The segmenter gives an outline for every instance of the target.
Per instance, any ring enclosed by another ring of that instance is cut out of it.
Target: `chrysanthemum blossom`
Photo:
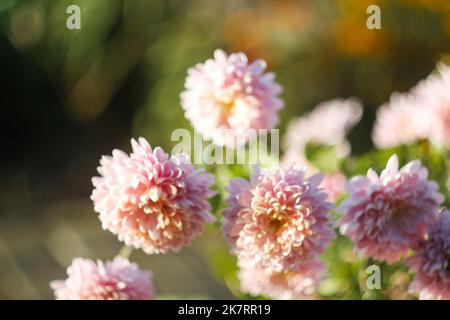
[[[196,169],[184,155],[170,156],[158,147],[153,150],[145,139],[141,138],[137,141],[131,140],[133,152],[129,155],[119,150],[114,150],[112,156],[102,156],[98,170],[101,176],[92,178],[94,188],[91,198],[94,203],[94,210],[98,212],[103,228],[107,229],[118,236],[119,240],[135,248],[140,248],[148,254],[159,253],[164,253],[171,249],[177,251],[189,243],[192,237],[201,233],[204,224],[213,222],[214,218],[210,213],[211,208],[207,199],[214,194],[210,189],[215,177],[201,169]]]
[[[243,265],[238,274],[242,291],[255,296],[265,296],[274,299],[282,300],[299,299],[313,299],[316,290],[320,282],[326,275],[325,267],[321,261],[316,259],[308,261],[301,269],[295,271],[288,271],[274,272],[259,266]]]
[[[335,202],[339,198],[345,193],[345,189],[346,177],[342,173],[338,172],[332,172],[330,173],[326,173],[319,187],[323,189],[328,195],[328,201]],[[289,169],[293,165],[305,168],[305,177],[311,176],[320,172],[306,157],[303,151],[298,150],[294,150],[294,147],[285,152],[281,160],[281,167],[285,169]]]
[[[438,300],[436,299],[450,300],[450,211],[444,210],[439,213],[437,222],[428,228],[427,239],[419,242],[415,255],[407,259],[407,263],[416,274],[414,279],[410,286],[410,292],[419,294],[420,300]]]
[[[349,145],[346,136],[351,129],[360,121],[362,115],[363,109],[360,102],[356,98],[351,98],[346,100],[336,99],[320,103],[311,112],[304,116],[294,120],[289,124],[285,138],[284,143],[286,150],[290,150],[304,152],[305,145],[309,143],[329,145],[333,145],[338,147],[344,157],[349,151]]]
[[[308,179],[304,179],[304,170],[293,166],[288,170],[279,169],[274,172],[260,172],[259,168],[255,166],[251,180],[247,181],[239,178],[231,180],[227,190],[229,194],[227,201],[228,207],[223,212],[223,232],[231,244],[234,252],[240,260],[278,272],[296,270],[307,261],[321,253],[334,236],[329,211],[332,206],[327,200],[327,194],[317,187],[323,178],[321,174],[314,175]]]
[[[411,143],[415,141],[426,137],[428,129],[428,120],[429,116],[424,108],[418,101],[416,96],[408,93],[404,94],[394,93],[391,97],[389,103],[384,104],[378,109],[373,131],[372,136],[374,143],[378,148],[390,148],[398,145]]]
[[[273,73],[264,73],[266,62],[259,60],[249,63],[245,53],[236,53],[228,56],[221,50],[215,50],[214,59],[210,59],[189,69],[185,84],[185,90],[181,94],[181,104],[186,116],[191,122],[194,128],[206,139],[211,139],[215,144],[233,147],[245,143],[254,136],[248,129],[272,129],[278,121],[278,112],[283,106],[282,100],[278,97],[281,92],[281,86],[275,82]]]
[[[386,167],[379,177],[374,170],[369,169],[367,177],[361,176],[354,177],[347,183],[346,187],[349,197],[340,204],[338,211],[344,215],[339,222],[341,232],[353,241],[357,251],[369,257],[390,262],[394,262],[405,256],[414,243],[424,237],[426,226],[435,221],[438,208],[443,202],[443,197],[438,191],[438,186],[435,182],[427,180],[428,173],[426,168],[422,167],[420,161],[416,160],[412,161],[400,169],[397,156],[393,155],[389,160]]]
[[[112,261],[108,261],[104,263],[100,261],[95,262],[89,259],[75,258],[67,270],[68,278],[65,280],[52,281],[50,285],[54,291],[56,299],[61,300],[146,300],[153,299],[154,293],[154,289],[152,281],[153,276],[151,272],[141,270],[135,263],[131,263],[126,259],[121,257],[117,257]]]
[[[334,202],[339,198],[345,193],[345,189],[346,177],[342,173],[338,172],[334,172],[330,173],[326,173],[319,187],[323,189],[327,193],[329,197],[329,201]],[[293,165],[305,168],[305,176],[308,177],[318,173],[320,171],[310,163],[302,153],[297,152],[290,150],[283,155],[281,162],[281,167],[287,169]]]
[[[430,75],[427,79],[422,81],[412,90],[413,94],[417,97],[418,103],[422,111],[423,116],[417,121],[427,127],[426,135],[433,143],[439,146],[450,147],[450,67],[440,63],[437,68],[438,73]]]

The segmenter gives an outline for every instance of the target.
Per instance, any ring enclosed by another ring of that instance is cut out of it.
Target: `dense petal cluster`
[[[310,260],[301,269],[294,271],[287,271],[275,272],[256,266],[248,266],[242,265],[238,275],[241,285],[241,290],[252,295],[257,296],[262,295],[274,299],[284,300],[291,299],[311,299],[319,283],[326,275],[325,267],[321,261],[317,260]]]
[[[444,210],[439,213],[437,222],[430,226],[427,233],[427,239],[419,242],[415,255],[407,259],[407,263],[416,274],[414,280],[410,286],[410,292],[419,294],[419,298],[423,300],[436,299],[441,299],[450,300],[450,211]]]
[[[211,139],[217,145],[235,146],[247,142],[252,136],[248,131],[252,129],[272,129],[278,121],[278,111],[283,107],[283,103],[278,96],[281,92],[281,86],[275,82],[273,73],[264,73],[266,66],[265,61],[259,60],[249,63],[245,53],[236,53],[228,56],[221,50],[215,50],[214,59],[210,59],[189,69],[185,84],[185,90],[181,94],[181,105],[185,111],[185,115],[191,122],[194,128],[207,139]]]
[[[131,140],[133,152],[129,155],[119,150],[114,150],[112,156],[105,156],[101,159],[98,171],[101,176],[92,178],[94,188],[91,198],[99,215],[103,228],[109,230],[118,236],[119,240],[131,246],[143,249],[147,254],[164,253],[171,249],[176,251],[189,243],[192,237],[200,233],[204,224],[213,222],[214,218],[210,213],[211,208],[207,199],[214,194],[210,189],[214,181],[214,176],[200,169],[196,169],[183,154],[171,157],[158,147],[153,150],[145,139],[140,137],[139,141]]]
[[[443,201],[443,197],[438,191],[438,186],[435,182],[427,180],[428,173],[426,168],[422,167],[418,160],[412,161],[399,170],[398,158],[394,154],[389,160],[386,167],[379,176],[370,168],[366,177],[360,176],[352,178],[347,184],[346,188],[349,195],[348,199],[342,202],[338,210],[344,215],[339,222],[341,233],[349,237],[355,244],[357,251],[369,257],[390,262],[394,262],[407,254],[408,250],[413,247],[414,243],[424,237],[426,226],[434,222],[438,210]]]
[[[151,272],[142,270],[135,264],[121,257],[117,257],[112,261],[108,261],[104,263],[100,261],[95,262],[89,259],[75,258],[67,270],[68,279],[63,280],[52,281],[50,285],[53,290],[57,299],[62,300],[146,300],[153,299],[154,291]]]
[[[293,166],[287,170],[278,169],[274,172],[261,172],[257,166],[250,181],[239,179],[231,180],[228,190],[229,194],[227,201],[229,207],[223,211],[223,230],[239,260],[276,272],[297,270],[308,260],[317,257],[334,236],[329,211],[332,206],[327,200],[327,194],[318,188],[323,176],[319,174],[304,180],[304,170]]]

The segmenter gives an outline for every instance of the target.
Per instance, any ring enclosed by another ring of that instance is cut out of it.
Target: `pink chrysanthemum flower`
[[[113,150],[113,157],[105,156],[101,159],[98,171],[101,176],[92,178],[94,188],[91,198],[99,215],[103,228],[109,230],[118,236],[119,240],[131,246],[143,249],[147,254],[164,253],[171,249],[177,251],[190,242],[191,238],[201,232],[203,224],[213,222],[214,218],[210,213],[211,208],[207,199],[214,194],[210,188],[214,181],[214,176],[194,167],[184,155],[170,157],[159,147],[152,149],[145,139],[140,138],[139,142],[131,140],[133,152],[129,155],[119,150]]]
[[[439,215],[437,222],[428,228],[427,239],[419,242],[415,255],[407,259],[407,263],[416,274],[414,281],[411,283],[410,288],[411,293],[418,293],[421,300],[435,300],[437,299],[450,300],[450,211],[446,210],[442,210]]]
[[[108,261],[104,264],[101,260],[96,263],[92,260],[80,258],[75,258],[67,270],[68,278],[65,280],[52,281],[50,285],[55,293],[55,297],[59,300],[146,300],[153,299],[154,291],[151,272],[142,270],[134,263],[130,263],[128,260],[121,257],[117,257],[112,261]]]
[[[304,149],[307,143],[330,145],[336,145],[339,149],[344,157],[349,151],[349,144],[346,139],[346,135],[361,119],[363,109],[360,103],[357,99],[352,98],[346,100],[336,99],[320,103],[316,106],[312,112],[291,122],[288,127],[284,142],[286,150],[292,150],[300,153],[304,153]]]
[[[350,198],[342,202],[338,210],[344,215],[339,223],[342,233],[351,239],[355,244],[357,251],[369,257],[390,262],[396,261],[406,254],[416,241],[424,237],[425,226],[435,221],[437,210],[443,201],[443,197],[438,191],[438,186],[435,182],[427,180],[428,173],[426,168],[422,167],[419,160],[412,161],[399,170],[397,156],[393,155],[389,160],[385,169],[379,177],[374,170],[369,169],[367,177],[359,176],[353,178],[348,182],[346,188]]]
[[[417,120],[418,124],[422,123],[427,126],[427,136],[434,144],[450,148],[450,67],[443,64],[437,66],[438,71],[437,74],[433,74],[426,79],[420,82],[412,91],[417,96],[418,104],[423,112],[422,111],[423,116]]]
[[[427,133],[427,120],[430,116],[425,113],[423,106],[419,104],[416,97],[410,94],[402,94],[394,93],[391,97],[389,103],[382,105],[378,110],[376,120],[372,134],[372,138],[375,145],[379,148],[388,148],[403,144],[408,144],[420,139],[425,138]]]
[[[181,93],[181,104],[185,112],[186,117],[190,120],[194,128],[207,139],[211,139],[215,144],[233,147],[246,142],[253,136],[248,133],[249,129],[272,129],[278,121],[278,112],[283,106],[283,102],[277,97],[281,92],[281,86],[275,82],[273,73],[264,73],[267,64],[262,60],[257,60],[250,64],[244,53],[236,53],[228,56],[221,50],[215,50],[214,59],[210,59],[189,69],[185,84],[185,91]]]
[[[333,202],[334,202],[340,198],[345,192],[345,188],[346,178],[343,174],[339,172],[334,172],[336,173],[330,173],[325,175],[324,178],[319,186],[321,188],[327,193],[329,197],[328,199]]]
[[[316,256],[323,251],[334,235],[329,214],[332,205],[326,201],[327,195],[318,188],[323,176],[319,173],[308,179],[304,179],[304,171],[294,166],[290,169],[285,171],[280,169],[272,173],[262,173],[257,166],[250,181],[239,179],[232,179],[227,189],[230,195],[227,202],[230,207],[223,210],[223,232],[230,242],[239,259],[277,272],[282,271],[296,270],[309,259]]]
[[[315,259],[307,262],[300,270],[294,271],[287,271],[275,272],[258,266],[242,265],[238,275],[240,282],[242,291],[255,296],[262,295],[274,299],[282,300],[299,299],[313,299],[315,291],[319,283],[326,275],[325,267],[321,261]]]

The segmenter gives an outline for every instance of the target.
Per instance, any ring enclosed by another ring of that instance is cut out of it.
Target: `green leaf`
[[[337,147],[335,146],[327,145],[307,144],[305,151],[306,158],[316,167],[320,170],[326,172],[334,172],[338,171],[340,162],[341,160],[338,154]]]

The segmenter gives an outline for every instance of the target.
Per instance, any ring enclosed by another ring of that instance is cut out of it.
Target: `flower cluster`
[[[95,211],[97,211],[103,227],[118,235],[119,240],[130,246],[141,249],[150,254],[167,252],[171,249],[177,251],[189,243],[192,237],[200,233],[204,224],[213,222],[214,218],[210,213],[211,208],[207,200],[213,193],[210,188],[214,181],[214,176],[194,167],[184,155],[171,157],[158,147],[153,150],[145,139],[131,140],[133,151],[130,156],[119,150],[115,150],[112,157],[103,157],[98,172],[103,176],[92,178],[94,189],[92,195]]]
[[[195,129],[206,139],[211,139],[214,143],[233,147],[247,142],[252,136],[248,133],[248,129],[272,129],[278,122],[278,112],[283,106],[283,102],[278,96],[281,92],[281,86],[275,82],[273,73],[264,73],[266,62],[262,60],[257,60],[249,64],[247,57],[244,53],[236,53],[228,56],[221,50],[215,50],[213,59],[209,59],[203,64],[197,64],[194,68],[190,68],[185,83],[185,90],[181,94],[181,104],[185,112],[186,118],[190,120]]]
[[[288,290],[292,286],[300,286],[303,277],[310,277],[308,266],[318,269],[322,269],[316,260],[334,236],[329,211],[333,205],[326,201],[327,194],[318,188],[323,176],[318,174],[308,179],[304,178],[305,171],[294,166],[287,170],[277,170],[273,172],[261,172],[257,166],[250,181],[239,179],[231,180],[228,188],[229,196],[227,200],[229,207],[223,211],[223,232],[231,244],[234,252],[238,257],[241,265],[245,266],[241,274],[242,280],[255,269],[254,284],[250,285],[251,281],[245,281],[244,288],[248,287],[248,291],[252,293],[267,294],[273,297],[285,296],[281,294],[270,295],[271,284],[275,285],[279,291]],[[297,295],[311,290],[297,288]],[[281,289],[283,284],[288,287]]]
[[[415,255],[407,259],[407,263],[416,274],[414,281],[410,284],[410,291],[413,293],[418,293],[420,299],[441,299],[450,300],[450,211],[446,210],[442,210],[439,215],[437,221],[433,224],[429,226],[427,231],[428,237],[424,240],[420,241],[417,246]]]
[[[338,210],[344,215],[339,223],[341,232],[353,241],[358,251],[369,257],[390,262],[396,261],[407,254],[409,249],[413,248],[415,243],[424,237],[426,227],[435,221],[438,208],[443,202],[443,196],[439,194],[437,183],[427,180],[427,169],[421,166],[419,161],[412,161],[399,170],[398,158],[394,154],[389,160],[386,167],[379,176],[374,170],[369,169],[367,177],[359,176],[352,178],[347,185],[348,199],[342,202]]]
[[[409,291],[423,299],[450,299],[450,211],[441,208],[444,200],[437,183],[428,178],[428,171],[419,160],[414,160],[400,168],[397,155],[392,155],[380,175],[370,168],[365,176],[355,176],[348,181],[345,175],[355,166],[346,137],[350,129],[361,120],[363,106],[355,99],[329,101],[318,105],[312,112],[290,123],[285,140],[286,150],[281,168],[263,170],[256,164],[249,180],[238,177],[228,181],[226,206],[222,211],[222,231],[238,261],[241,290],[252,295],[281,299],[313,299],[320,282],[328,273],[321,256],[335,236],[331,212],[338,202],[336,213],[340,215],[337,226],[342,234],[351,240],[356,251],[366,258],[393,263],[406,258],[405,262],[416,275]],[[131,139],[132,150],[130,154],[117,150],[101,158],[97,176],[92,179],[93,189],[91,198],[103,228],[109,230],[128,246],[142,250],[149,255],[178,251],[189,244],[193,238],[201,233],[204,225],[215,221],[209,199],[216,193],[211,189],[215,182],[214,175],[194,166],[186,154],[170,155],[159,147],[154,148],[143,138]],[[236,142],[248,143],[247,129],[272,129],[276,124],[283,104],[278,96],[281,90],[272,73],[265,73],[265,61],[257,60],[250,64],[243,52],[227,56],[222,50],[215,50],[213,59],[189,69],[181,99],[181,105],[196,131],[220,146],[236,146]],[[390,101],[379,109],[373,133],[374,143],[381,148],[410,143],[418,139],[428,139],[440,147],[450,147],[450,68],[440,65],[436,74],[421,82],[407,94],[393,94]],[[123,257],[116,257],[113,261],[101,262],[76,257],[67,271],[67,279],[50,283],[57,299],[85,300],[89,299],[104,300],[112,299],[133,300],[155,298],[151,272],[143,271]],[[344,164],[334,171],[323,174],[306,157],[307,144],[330,145],[338,151],[336,157]],[[345,191],[348,197],[339,203]]]
[[[133,152],[129,155],[119,150],[114,150],[112,156],[105,156],[101,159],[98,171],[101,176],[92,178],[94,188],[91,198],[104,228],[117,235],[119,240],[130,246],[141,249],[148,254],[166,253],[170,250],[178,251],[189,243],[194,236],[201,233],[203,225],[214,221],[214,217],[210,214],[211,207],[207,199],[215,193],[210,189],[215,177],[201,169],[197,169],[189,161],[186,155],[170,156],[157,146],[154,150],[144,138],[131,141]],[[149,276],[123,258],[116,258],[112,262],[96,264],[90,260],[76,259],[68,270],[69,277],[65,282],[58,281],[51,284],[58,299],[146,299],[153,296],[153,290],[150,283],[144,278]]]

